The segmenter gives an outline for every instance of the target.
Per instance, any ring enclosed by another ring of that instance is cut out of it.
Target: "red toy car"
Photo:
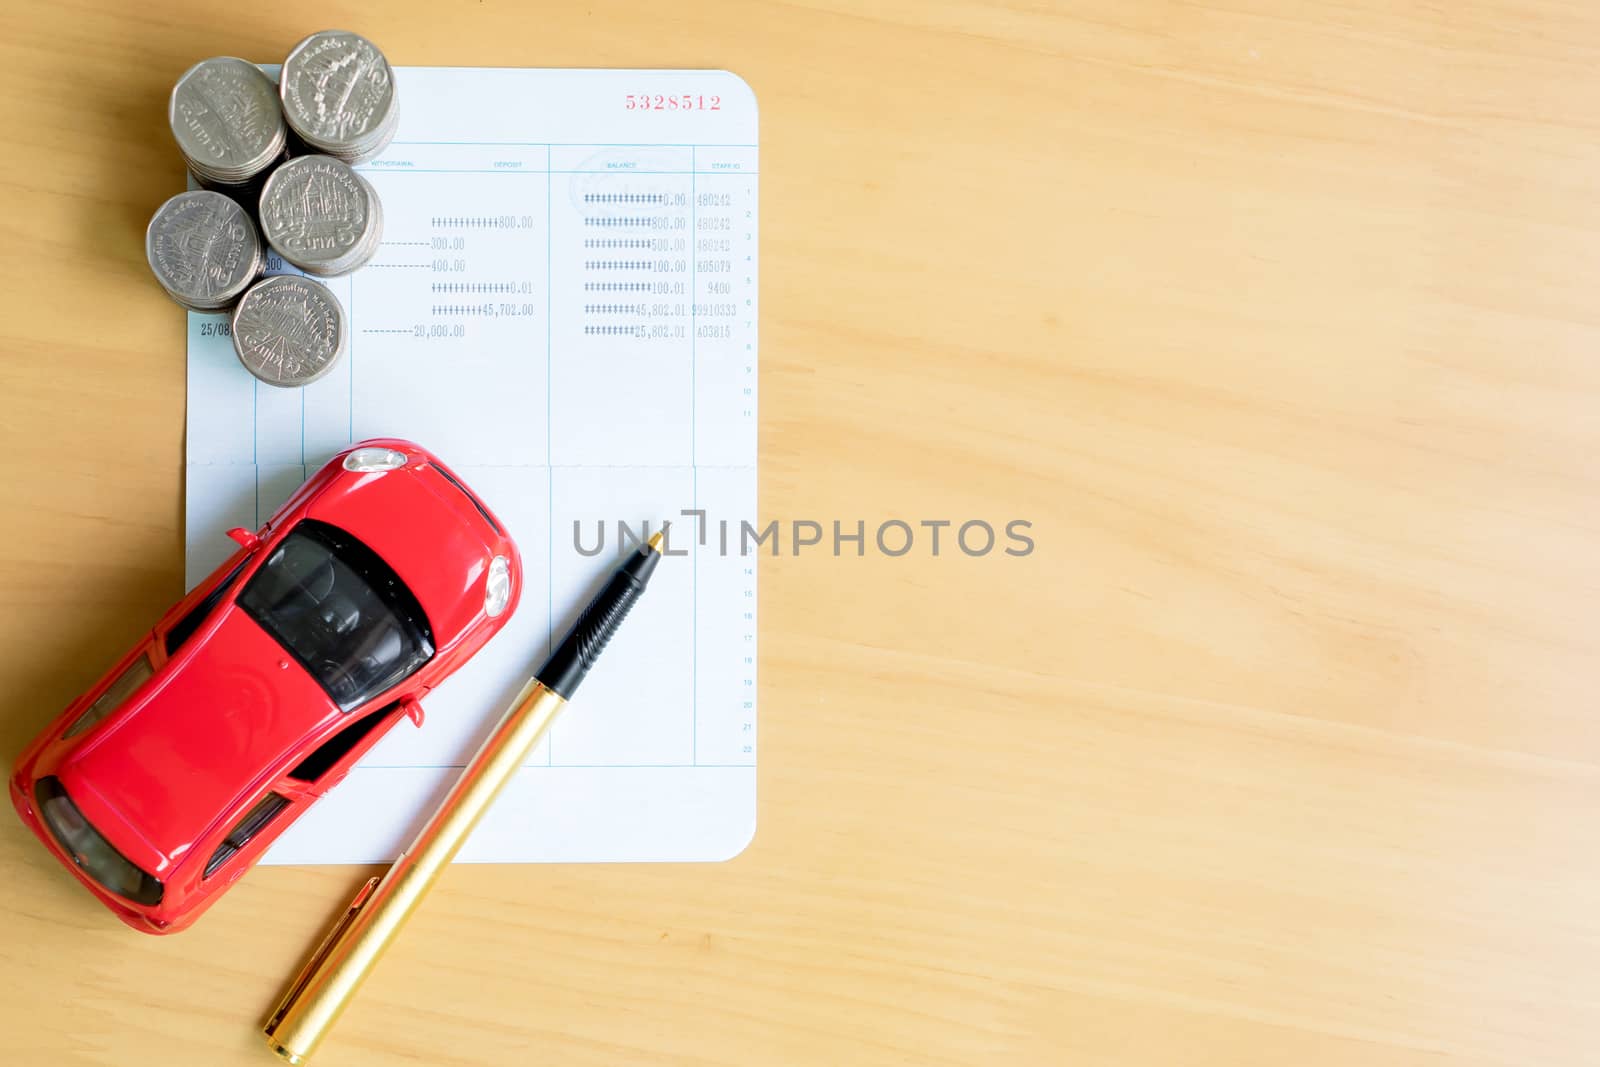
[[[367,440],[337,456],[305,483],[259,532],[228,531],[242,547],[162,618],[149,636],[27,746],[10,779],[12,801],[26,824],[122,921],[145,932],[168,933],[185,928],[254,862],[294,819],[345,776],[362,754],[404,716],[421,723],[419,698],[474,654],[511,616],[521,592],[518,549],[490,510],[432,455],[406,440]]]

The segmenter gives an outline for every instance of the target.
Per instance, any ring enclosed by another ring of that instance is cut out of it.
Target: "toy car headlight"
[[[490,562],[486,585],[484,607],[486,614],[490,617],[496,617],[504,611],[511,597],[512,585],[508,559],[503,556],[497,556]]]
[[[345,470],[353,472],[364,473],[388,471],[404,466],[407,461],[406,454],[397,450],[383,447],[363,447],[355,450],[348,454],[342,464]]]

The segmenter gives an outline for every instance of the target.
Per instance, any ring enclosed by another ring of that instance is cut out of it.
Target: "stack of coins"
[[[376,253],[382,237],[383,211],[376,189],[350,166],[374,158],[392,141],[399,121],[394,72],[381,52],[367,39],[345,31],[322,31],[296,44],[286,59],[277,85],[255,65],[234,57],[215,57],[198,62],[177,81],[169,102],[169,125],[192,174],[204,190],[179,194],[157,210],[146,234],[147,257],[160,285],[175,301],[196,312],[233,310],[231,338],[242,365],[257,378],[272,385],[300,387],[331,370],[344,350],[347,327],[338,299],[322,284],[296,275],[261,279],[269,245],[291,266],[322,277],[345,275],[367,263]]]
[[[311,35],[294,47],[282,65],[279,88],[283,114],[290,128],[309,148],[353,165],[376,157],[393,138],[398,122],[398,106],[393,72],[384,56],[371,42],[353,32],[329,30]]]
[[[346,164],[329,156],[314,155],[295,158],[277,168],[268,179],[261,193],[260,220],[268,243],[287,262],[308,273],[326,277],[342,275],[359,268],[373,257],[381,240],[382,215],[380,199],[370,184]]]
[[[252,220],[234,200],[217,192],[201,190],[179,194],[165,202],[153,216],[146,233],[147,258],[159,283],[173,300],[194,311],[217,311],[231,306],[265,269],[265,253]]]
[[[260,381],[274,386],[297,387],[311,383],[331,371],[345,348],[347,332],[344,314],[336,297],[321,283],[297,275],[279,275],[263,279],[247,291],[232,314],[231,325],[232,343],[243,366]]]
[[[169,101],[169,120],[174,137],[190,169],[200,183],[207,186],[243,186],[283,157],[287,141],[287,129],[273,82],[255,65],[234,57],[217,57],[204,60],[189,69],[176,83]]]

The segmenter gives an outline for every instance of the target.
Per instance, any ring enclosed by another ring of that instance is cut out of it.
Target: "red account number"
[[[627,94],[625,98],[625,110],[655,110],[659,111],[692,110],[705,110],[712,111],[721,110],[721,100],[719,95],[641,95]]]

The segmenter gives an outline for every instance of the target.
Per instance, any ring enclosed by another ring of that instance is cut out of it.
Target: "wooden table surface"
[[[181,593],[182,317],[148,278],[140,238],[149,213],[182,182],[163,107],[175,75],[209,53],[275,60],[302,34],[332,23],[370,34],[398,64],[729,67],[750,80],[763,109],[762,520],[1031,521],[1031,556],[930,554],[923,526],[911,553],[762,558],[760,830],[750,850],[723,866],[486,866],[452,871],[318,1057],[333,1065],[901,1064],[1024,1065],[1581,1065],[1600,1060],[1593,1005],[1600,988],[1600,736],[1594,679],[1600,655],[1600,8],[1575,0],[1307,0],[620,4],[218,4],[73,0],[0,13],[0,449],[5,462],[0,569],[0,757],[7,759]],[[0,822],[0,1043],[14,1064],[267,1064],[255,1029],[286,977],[368,869],[259,869],[181,937],[145,938],[114,923],[8,814]]]

